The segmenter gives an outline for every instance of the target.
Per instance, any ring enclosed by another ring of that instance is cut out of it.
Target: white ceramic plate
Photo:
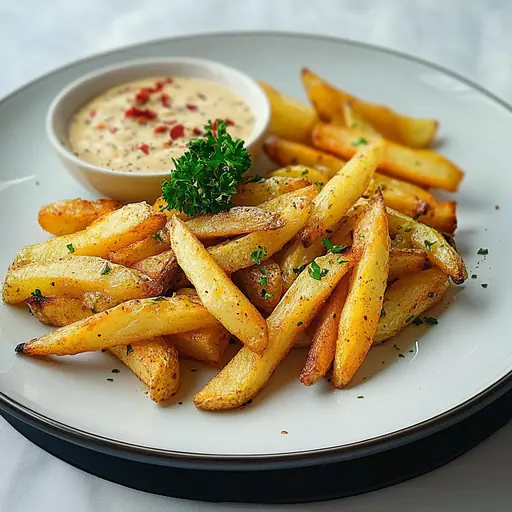
[[[299,80],[299,70],[304,64],[347,90],[413,115],[435,117],[441,121],[440,150],[467,171],[458,196],[460,225],[457,240],[470,272],[479,276],[450,292],[450,305],[440,304],[431,314],[439,318],[439,325],[428,328],[411,326],[394,342],[373,350],[349,390],[333,390],[326,382],[306,389],[297,379],[306,352],[295,350],[281,365],[265,390],[244,410],[217,414],[196,411],[190,399],[214,371],[191,361],[183,364],[183,384],[174,406],[158,407],[147,398],[139,381],[125,368],[113,376],[111,369],[123,366],[105,354],[99,353],[49,360],[15,356],[14,346],[46,331],[26,311],[0,305],[0,386],[2,406],[35,425],[96,448],[116,450],[127,456],[149,456],[163,463],[184,464],[279,462],[286,465],[314,463],[329,457],[348,458],[391,447],[439,429],[477,409],[510,386],[512,363],[509,316],[512,306],[510,203],[512,176],[508,152],[512,114],[509,108],[481,89],[444,70],[398,54],[338,40],[303,36],[260,33],[192,37],[155,42],[106,54],[76,63],[42,78],[11,95],[0,104],[0,268],[2,275],[20,247],[46,239],[36,220],[40,205],[59,199],[88,195],[65,173],[44,136],[44,118],[50,102],[64,85],[92,70],[132,58],[183,55],[218,60],[271,83],[298,98],[305,99]],[[480,247],[490,250],[487,258],[476,254]]]

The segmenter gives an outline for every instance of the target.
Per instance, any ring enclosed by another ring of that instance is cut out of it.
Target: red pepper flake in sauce
[[[235,126],[236,123],[232,120],[228,118],[226,118],[225,121],[227,126]]]
[[[203,134],[202,130],[197,127],[194,127],[193,130],[193,134],[197,136],[199,136],[203,135]]]
[[[141,150],[143,152],[147,155],[149,154],[150,150],[150,148],[148,144],[141,144],[137,146],[137,149]]]
[[[184,137],[185,132],[185,128],[183,124],[179,124],[171,128],[170,133],[170,138],[173,140]]]
[[[165,148],[169,148],[172,144],[172,142],[168,140],[166,141],[164,141],[162,145]]]
[[[176,124],[179,121],[175,120],[172,120],[168,121],[163,121],[163,124],[168,126],[172,126]]]
[[[118,129],[117,127],[111,127],[110,126],[109,131],[114,134],[115,133],[119,130]]]
[[[89,116],[92,118],[95,117],[96,113],[96,110],[92,110],[89,112]]]
[[[191,103],[185,105],[188,110],[191,111],[197,111],[198,109],[197,105],[193,104],[189,104]]]
[[[156,134],[166,133],[168,131],[168,127],[164,125],[159,125],[155,127],[154,132]]]
[[[140,109],[134,106],[132,106],[125,111],[125,118],[133,119],[137,119],[144,118],[144,123],[147,120],[152,120],[157,118],[157,113],[149,109]]]
[[[99,123],[96,125],[96,129],[101,130],[105,129],[105,124],[103,123]]]
[[[136,103],[141,104],[143,105],[149,101],[152,90],[148,88],[142,88],[136,95],[135,97]]]
[[[171,102],[169,94],[165,93],[160,94],[160,98],[161,102],[164,107],[171,108]]]

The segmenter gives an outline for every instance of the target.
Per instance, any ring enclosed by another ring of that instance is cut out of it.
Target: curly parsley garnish
[[[240,139],[234,139],[227,133],[226,124],[223,120],[216,120],[212,125],[211,120],[205,127],[205,136],[189,142],[187,152],[178,159],[173,159],[175,168],[172,172],[169,180],[164,182],[162,186],[162,196],[169,210],[177,210],[191,216],[199,214],[217,213],[232,206],[232,197],[237,192],[237,187],[243,180],[242,176],[249,168],[251,164],[251,158],[244,146],[244,141]]]

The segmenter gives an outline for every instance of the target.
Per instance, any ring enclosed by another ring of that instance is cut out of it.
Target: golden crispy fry
[[[367,208],[367,200],[361,199],[349,210],[344,215],[336,228],[334,228],[333,233],[330,237],[330,240],[333,245],[352,245],[353,241],[353,232],[359,222],[365,213]]]
[[[118,250],[110,252],[108,255],[108,259],[114,263],[121,265],[132,267],[137,263],[145,259],[159,254],[169,250],[170,248],[169,236],[167,230],[164,228],[144,238]]]
[[[166,217],[160,214],[155,214],[151,206],[146,203],[134,203],[102,216],[91,224],[85,229],[76,233],[54,238],[41,243],[25,247],[19,251],[12,266],[21,266],[33,262],[45,262],[57,260],[69,256],[97,256],[106,258],[110,252],[115,251],[155,233],[165,225]]]
[[[266,231],[276,229],[284,226],[284,220],[280,218],[279,213],[267,211],[257,207],[247,206],[234,207],[226,211],[211,215],[198,216],[185,222],[187,227],[199,240],[222,237],[223,238],[260,231]]]
[[[170,288],[177,270],[177,263],[176,258],[172,250],[170,248],[169,250],[154,256],[149,257],[140,261],[133,265],[134,269],[149,277],[161,286],[163,293],[167,292]]]
[[[427,262],[427,257],[424,250],[416,249],[403,249],[391,248],[389,256],[389,273],[388,280],[393,281],[406,275],[419,272],[423,270]]]
[[[155,202],[153,206],[154,211],[158,213],[166,215],[166,217],[171,218],[174,216],[178,216],[181,220],[187,220],[192,218],[183,212],[180,212],[176,210],[167,210],[167,202],[160,196]]]
[[[291,98],[278,91],[263,81],[259,81],[259,85],[264,89],[271,106],[270,131],[275,134],[291,140],[305,142],[309,141],[312,128],[317,120],[316,114],[312,108],[308,105]]]
[[[38,222],[42,229],[54,235],[59,236],[73,233],[83,230],[93,222],[103,215],[123,207],[121,202],[108,199],[101,199],[92,201],[77,199],[59,201],[46,205],[40,208],[38,216]]]
[[[42,323],[50,326],[61,327],[91,316],[94,312],[85,304],[84,300],[80,298],[59,296],[50,296],[38,297],[32,296],[24,300],[33,316]]]
[[[196,407],[207,410],[219,410],[236,408],[254,397],[265,385],[278,365],[294,345],[299,334],[304,331],[337,284],[353,264],[353,254],[343,254],[343,260],[335,255],[327,255],[316,259],[296,280],[267,320],[269,331],[269,343],[263,355],[259,355],[243,347],[225,367],[200,391],[193,397]],[[319,280],[311,276],[321,276]]]
[[[176,256],[178,263],[194,286],[203,304],[220,322],[229,331],[252,350],[260,353],[265,349],[268,339],[267,326],[265,321],[261,315],[251,303],[233,283],[211,255],[178,218],[173,218],[170,222],[169,230],[172,248]]]
[[[217,325],[217,321],[201,304],[184,296],[176,296],[171,298],[163,297],[148,299],[138,299],[126,302],[110,309],[61,328],[43,336],[17,346],[15,351],[31,355],[71,355],[83,352],[101,350],[121,345],[134,344],[153,337],[190,331]]]
[[[230,334],[220,323],[216,326],[183,333],[176,334],[168,337],[177,349],[180,355],[212,364],[220,364],[221,359],[225,352],[230,340]]]
[[[367,188],[378,164],[381,150],[379,144],[375,144],[356,154],[324,187],[313,201],[313,211],[306,225],[299,235],[304,246],[308,246],[316,240],[322,237],[340,221],[343,216],[354,204]]]
[[[239,186],[238,191],[233,198],[233,204],[238,205],[255,206],[276,198],[282,195],[287,194],[311,185],[310,179],[302,178],[278,177],[274,177],[255,182],[247,183]]]
[[[457,228],[456,201],[447,201],[443,202],[437,203],[424,214],[417,218],[418,222],[428,225],[443,233],[453,234]],[[416,217],[405,211],[398,208],[394,208],[390,203],[388,206],[402,212],[411,217]]]
[[[334,124],[340,124],[347,127],[361,131],[364,134],[372,136],[377,136],[381,135],[364,116],[357,112],[349,101],[346,101],[342,107],[342,112],[343,120],[339,122],[334,121]]]
[[[283,286],[280,267],[277,263],[270,259],[258,265],[245,269],[239,271],[233,275],[233,279],[256,307],[266,312],[271,312],[278,303],[281,298]]]
[[[411,323],[413,319],[440,301],[449,286],[449,281],[445,273],[435,267],[421,272],[404,276],[388,288],[384,296],[383,311],[374,338],[374,344],[378,344],[395,335],[406,326]]]
[[[279,211],[285,222],[283,227],[274,231],[252,233],[231,241],[209,248],[210,253],[221,267],[228,273],[232,273],[238,270],[252,266],[259,261],[264,261],[280,250],[305,224],[310,214],[312,207],[311,201],[318,192],[316,186],[310,186],[279,197],[259,206],[270,211]]]
[[[432,151],[426,150],[415,150],[378,137],[373,137],[351,129],[327,124],[319,124],[314,127],[312,137],[314,146],[333,153],[346,159],[350,158],[363,146],[379,140],[383,141],[383,150],[379,166],[379,170],[394,177],[415,183],[421,186],[439,188],[452,192],[456,192],[463,177],[463,172],[453,163],[445,157]]]
[[[287,177],[297,177],[295,178],[303,177],[307,178],[312,183],[324,185],[329,181],[329,177],[324,173],[316,169],[311,167],[307,167],[300,165],[292,165],[283,168],[268,172],[266,177],[274,177],[278,176]]]
[[[161,286],[144,275],[135,270],[111,263],[99,257],[81,256],[45,263],[34,263],[20,267],[9,269],[5,279],[3,290],[3,301],[9,304],[16,304],[21,303],[32,294],[43,295],[61,295],[75,297],[82,297],[85,292],[99,292],[104,295],[109,296],[120,302],[137,298],[150,297],[161,294]]]
[[[387,213],[390,233],[393,235],[399,235],[414,246],[419,249],[425,250],[427,257],[432,264],[438,267],[451,277],[455,284],[460,284],[467,279],[467,271],[464,263],[461,257],[442,235],[435,229],[415,221],[409,217],[387,207]]]
[[[127,346],[110,347],[110,351],[119,359],[144,383],[148,386],[150,399],[156,402],[161,402],[169,399],[178,391],[180,378],[178,351],[162,337],[156,337],[150,340],[136,344]]]
[[[317,325],[312,338],[312,342],[300,379],[302,383],[309,386],[317,382],[324,376],[330,368],[334,359],[336,348],[336,341],[338,337],[338,326],[341,313],[347,296],[349,283],[349,276],[347,275],[339,283],[323,307],[318,315]]]
[[[302,69],[302,81],[311,102],[314,106],[320,119],[326,122],[338,123],[345,127],[345,116],[342,110],[344,105],[349,102],[353,111],[367,120],[377,132],[388,139],[413,148],[422,148],[430,146],[434,140],[438,129],[438,124],[437,120],[408,117],[397,113],[385,106],[366,102],[355,97],[345,91],[334,87],[307,69]]]
[[[368,208],[354,232],[354,245],[355,249],[362,248],[362,254],[352,273],[348,294],[340,317],[336,350],[331,381],[335,387],[343,387],[348,384],[363,362],[371,346],[381,311],[384,294],[388,277],[389,263],[389,238],[386,212],[382,196],[376,194],[368,203]]]

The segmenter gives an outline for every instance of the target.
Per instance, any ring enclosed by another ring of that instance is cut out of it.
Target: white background
[[[512,1],[508,0],[112,0],[0,0],[0,97],[45,72],[89,54],[145,40],[208,31],[266,29],[297,31],[333,35],[376,44],[410,53],[453,69],[486,87],[505,100],[512,104]],[[0,419],[0,512],[133,512],[181,510],[202,511],[261,509],[269,510],[290,508],[207,504],[157,497],[124,488],[85,474],[48,455],[29,443]],[[439,470],[404,484],[362,496],[339,501],[308,505],[294,506],[294,510],[309,511],[379,512],[388,511],[499,511],[512,509],[512,463],[512,426],[509,425],[470,453]]]

